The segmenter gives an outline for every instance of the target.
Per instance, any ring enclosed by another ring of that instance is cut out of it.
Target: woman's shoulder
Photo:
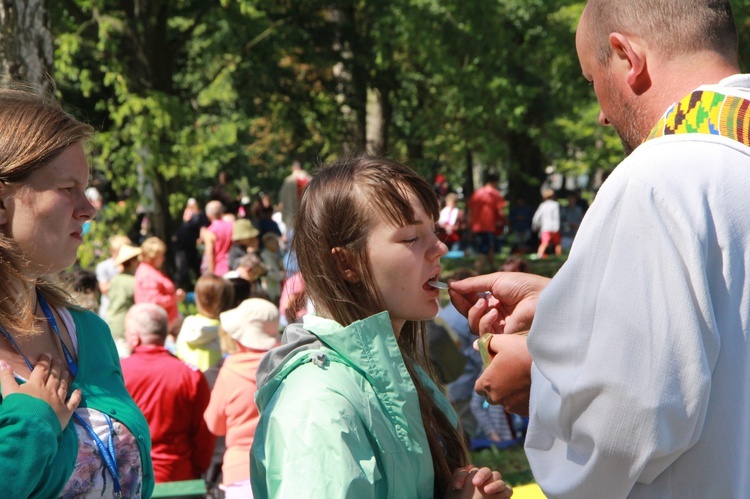
[[[106,325],[106,322],[98,315],[92,311],[87,309],[83,309],[76,307],[67,307],[65,310],[70,314],[76,324],[82,327],[91,326],[97,326]]]
[[[355,369],[337,359],[334,354],[325,349],[318,351],[311,351],[304,355],[309,357],[296,366],[292,371],[288,372],[279,385],[276,392],[277,403],[288,404],[292,407],[302,400],[314,402],[321,407],[325,406],[330,410],[341,411],[354,405],[360,406],[365,398],[364,387],[367,383],[365,377]]]

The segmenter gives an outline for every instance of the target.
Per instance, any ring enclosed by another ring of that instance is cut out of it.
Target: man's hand
[[[476,334],[482,334],[486,332],[501,333],[512,333],[529,330],[532,323],[539,295],[549,282],[548,278],[526,273],[510,272],[500,272],[492,274],[485,275],[449,282],[449,293],[452,302],[458,311],[468,318],[471,330]],[[477,295],[487,291],[492,295],[485,299]]]
[[[494,357],[491,363],[484,371],[475,384],[475,389],[477,393],[483,396],[492,404],[502,404],[507,411],[524,416],[528,416],[529,410],[529,400],[531,381],[531,367],[532,361],[526,345],[526,335],[520,334],[494,334],[488,346],[488,350]]]

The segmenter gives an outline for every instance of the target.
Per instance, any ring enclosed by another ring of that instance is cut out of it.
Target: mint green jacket
[[[384,312],[344,327],[333,321],[305,315],[303,326],[291,325],[285,332],[282,346],[266,354],[258,371],[258,390],[256,400],[261,416],[251,452],[251,478],[254,496],[258,499],[267,497],[384,498],[431,498],[434,494],[434,475],[431,455],[420,413],[417,393],[396,341],[388,314]],[[457,425],[457,417],[450,404],[427,375],[420,371],[420,379],[452,422]]]
[[[63,431],[52,408],[45,402],[24,394],[12,394],[0,401],[0,493],[0,497],[28,497],[51,498],[59,495],[72,473],[78,453],[78,440],[72,419]],[[70,309],[76,328],[78,340],[78,373],[70,391],[79,388],[82,392],[81,407],[87,406],[105,413],[122,422],[138,440],[143,471],[142,497],[149,498],[153,492],[154,481],[150,452],[151,441],[148,426],[145,419],[124,386],[118,355],[108,327],[105,322],[93,313]]]

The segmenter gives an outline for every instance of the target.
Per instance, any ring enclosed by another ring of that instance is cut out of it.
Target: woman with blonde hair
[[[0,495],[11,497],[77,497],[150,496],[154,485],[148,425],[124,387],[116,348],[106,323],[92,312],[80,309],[52,277],[73,264],[82,241],[82,226],[96,215],[84,192],[90,175],[84,145],[94,131],[62,110],[59,104],[22,89],[0,88],[0,383],[2,390],[0,413]]]
[[[148,237],[141,245],[140,263],[135,273],[135,280],[134,297],[135,303],[155,303],[167,311],[170,327],[179,317],[177,304],[185,299],[185,292],[181,289],[176,289],[173,281],[160,269],[165,262],[167,248],[165,243],[157,237]]]

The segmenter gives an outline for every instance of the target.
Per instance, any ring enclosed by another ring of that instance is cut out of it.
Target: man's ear
[[[137,346],[141,345],[141,340],[138,334],[132,333],[126,333],[125,335],[125,339],[127,344],[130,351],[133,351]]]
[[[613,69],[617,75],[624,75],[626,83],[636,95],[641,95],[651,87],[651,82],[647,62],[647,51],[645,47],[638,38],[631,37],[615,32],[609,35],[609,42],[615,54],[615,59],[609,63],[617,65]]]
[[[360,282],[361,277],[352,264],[350,252],[346,248],[336,247],[331,250],[333,258],[338,270],[347,282],[354,283]]]

